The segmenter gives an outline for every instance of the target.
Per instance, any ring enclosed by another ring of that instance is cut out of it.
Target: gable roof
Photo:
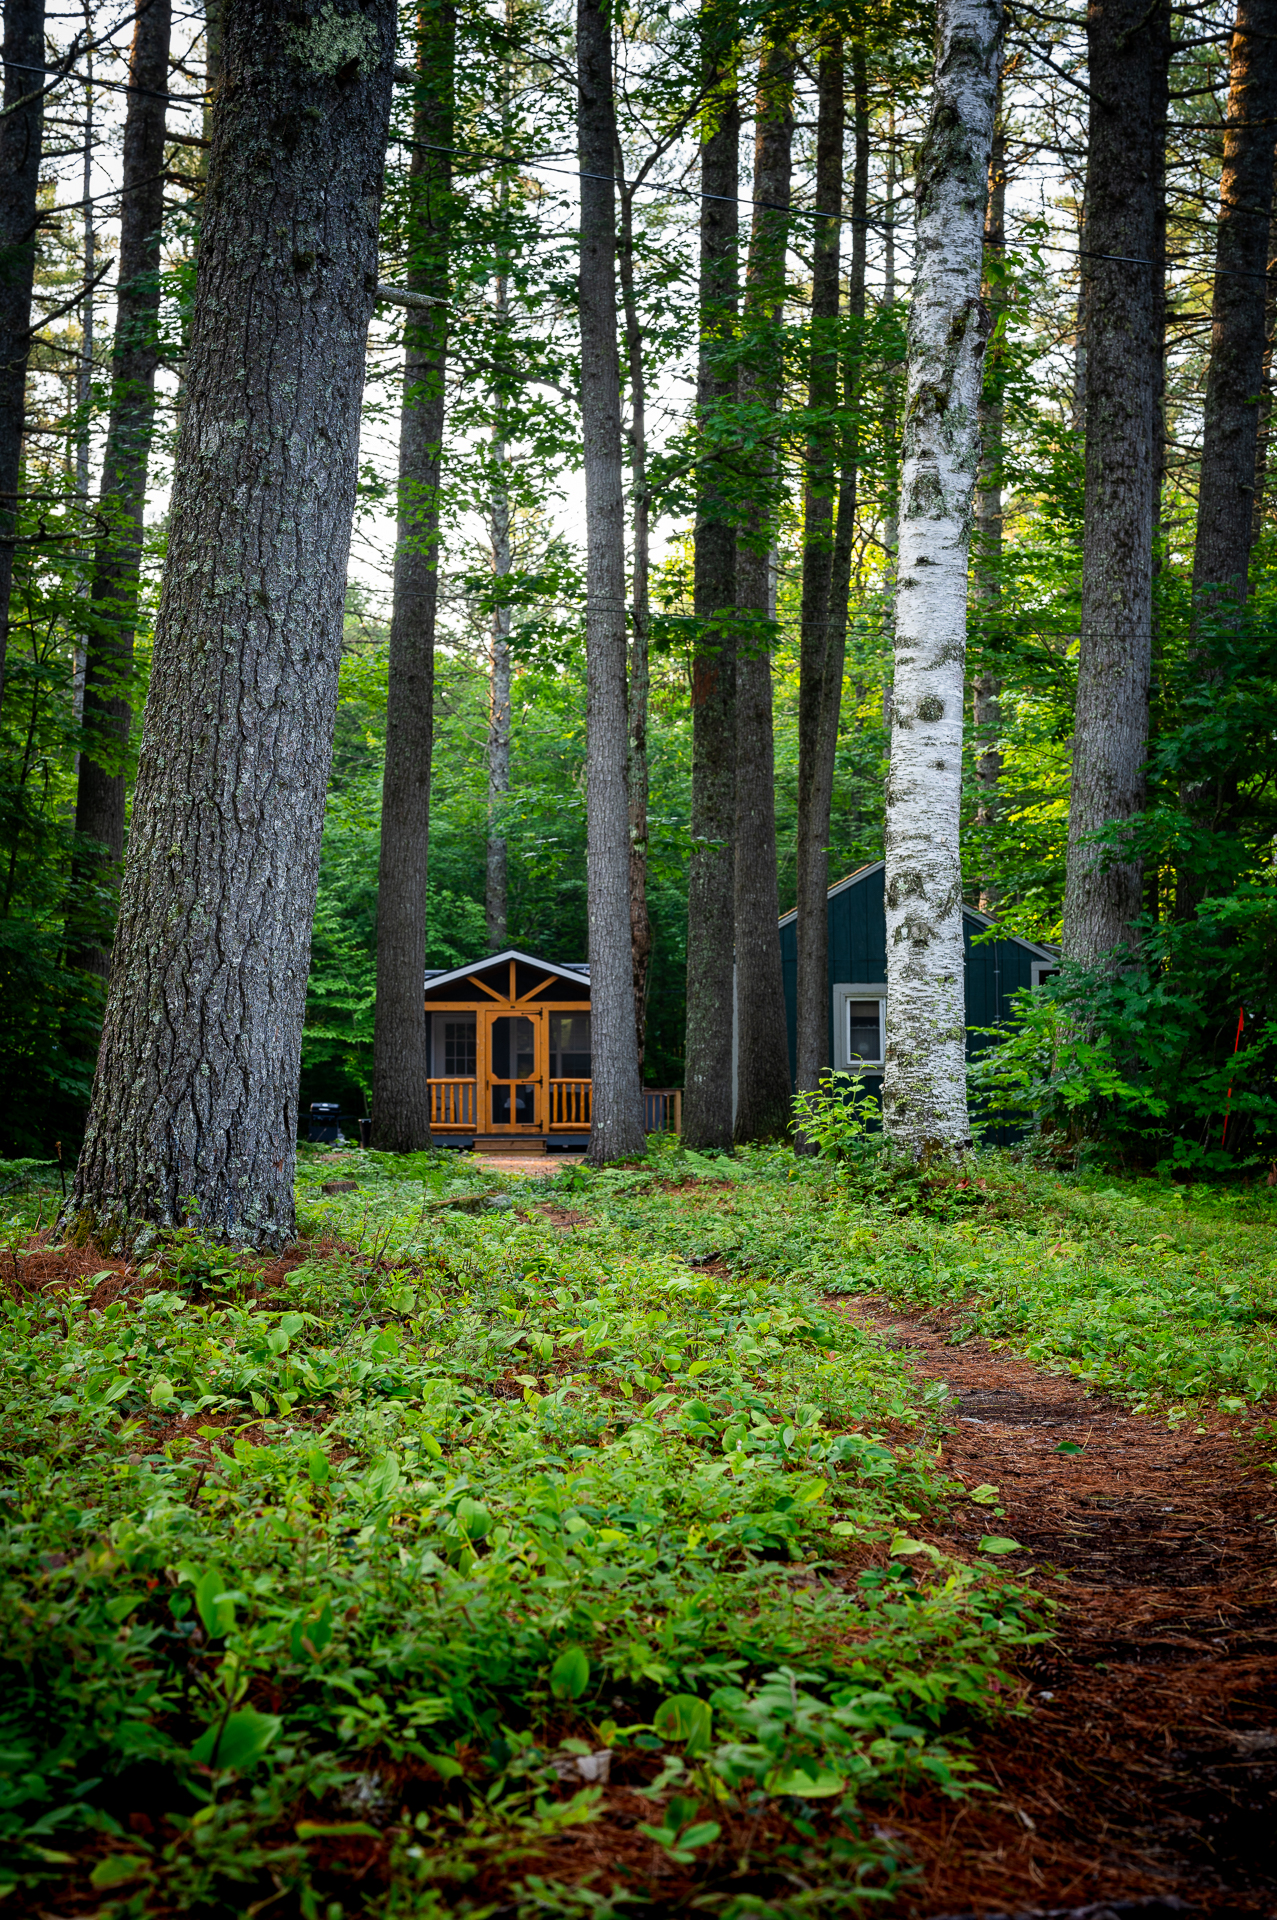
[[[880,860],[863,866],[829,886],[826,897],[830,900],[885,869],[885,861]],[[1009,932],[1000,933],[1000,938],[1011,941],[1031,952],[1035,957],[1044,961],[1056,961],[1059,957],[1059,949]],[[991,916],[964,904],[962,911],[965,919],[976,923],[981,931],[996,928],[997,923]],[[783,928],[797,920],[796,907],[780,917],[778,925]]]
[[[589,984],[589,963],[555,963],[516,949],[507,949],[451,969],[425,969],[424,986],[432,987],[462,980],[503,963],[514,960],[577,984]]]

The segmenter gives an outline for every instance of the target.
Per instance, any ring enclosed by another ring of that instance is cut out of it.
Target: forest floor
[[[297,1245],[265,1260],[182,1233],[144,1251],[55,1244],[48,1169],[10,1167],[0,1371],[0,1878],[11,1914],[139,1920],[179,1913],[334,1920],[357,1914],[594,1920],[703,1912],[734,1920],[865,1912],[924,1916],[1277,1912],[1273,1795],[1277,1782],[1277,1195],[1044,1173],[990,1153],[959,1174],[796,1162],[782,1151],[706,1159],[664,1142],[634,1168],[515,1167],[456,1156],[302,1152]]]

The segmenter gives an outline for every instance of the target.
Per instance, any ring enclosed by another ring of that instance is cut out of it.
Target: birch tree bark
[[[1001,273],[1005,243],[1006,139],[1001,121],[1001,88],[991,156],[985,235],[988,271],[983,291],[993,331],[982,380],[978,425],[980,453],[975,496],[976,551],[973,578],[975,600],[982,616],[982,637],[986,646],[996,643],[996,618],[1002,595],[1003,505],[1002,482],[1006,371],[1006,349],[997,329],[1005,304]],[[998,737],[1001,724],[1001,681],[991,667],[984,667],[973,683],[973,718],[977,755],[976,766],[977,786],[976,825],[981,847],[980,909],[991,914],[997,910],[993,853],[988,836],[998,813],[1002,758]]]
[[[37,197],[42,151],[43,113],[42,75],[28,70],[44,66],[45,0],[11,0],[4,6],[4,75],[3,116],[0,120],[0,695],[3,699],[24,425],[26,374],[30,346],[31,306],[38,222]]]
[[[884,1118],[889,1137],[912,1154],[961,1150],[969,1141],[965,1077],[964,961],[959,833],[970,518],[978,450],[976,421],[987,320],[980,298],[983,228],[1004,15],[1001,0],[940,0],[931,113],[916,170],[916,276],[910,316],[900,504],[891,751],[886,806],[887,1013]]]
[[[1159,235],[1170,17],[1164,0],[1097,0],[1088,14],[1090,100],[1083,250],[1085,338],[1085,474],[1081,619],[1063,931],[1065,955],[1091,965],[1125,946],[1141,909],[1142,875],[1139,861],[1106,861],[1090,838],[1104,826],[1130,820],[1143,805],[1152,637],[1153,541],[1158,450],[1156,410],[1162,355]]]
[[[702,54],[710,124],[701,146],[700,261],[700,357],[697,400],[704,450],[697,477],[693,599],[696,630],[691,687],[693,750],[688,915],[684,1138],[693,1149],[730,1148],[733,1134],[732,1081],[736,650],[731,611],[736,601],[736,535],[731,483],[721,448],[715,449],[714,409],[735,396],[735,373],[720,366],[722,345],[734,333],[737,302],[737,197],[739,189],[739,111],[734,81],[735,13],[731,6],[707,5],[702,9]]]
[[[614,158],[617,147],[609,18],[597,0],[577,0],[578,136],[581,205],[579,300],[587,550],[587,875],[592,1038],[593,1120],[587,1159],[594,1165],[644,1152],[642,1101],[638,1069],[629,910],[628,727],[627,709],[623,468],[617,335]]]
[[[390,636],[387,727],[378,876],[376,996],[371,1140],[376,1149],[398,1152],[418,1150],[430,1144],[429,1050],[424,1005],[430,785],[433,736],[434,650],[438,592],[439,490],[442,469],[452,177],[455,10],[451,0],[424,0],[419,9],[412,152],[408,180],[406,288],[440,304],[407,308],[400,428],[397,537]]]
[[[775,813],[772,654],[774,611],[775,494],[779,464],[776,436],[784,376],[783,323],[789,219],[791,181],[795,60],[792,40],[782,37],[766,46],[759,66],[752,221],[743,317],[745,352],[739,388],[744,430],[754,451],[748,460],[749,491],[756,503],[737,537],[736,574],[737,613],[734,865],[734,918],[737,1091],[734,1138],[739,1143],[780,1137],[789,1125],[791,1095],[778,924],[779,910]]]
[[[373,303],[395,27],[391,0],[299,17],[293,0],[230,0],[199,251],[187,405],[176,461],[169,545],[104,1028],[88,1125],[69,1210],[77,1230],[116,1242],[140,1222],[164,1228],[185,1221],[231,1244],[280,1245],[295,1233],[293,1186],[301,1037],[324,802],[331,755],[367,331]]]
[[[98,544],[91,585],[75,819],[78,875],[83,880],[116,880],[124,852],[126,756],[133,711],[130,686],[143,534],[143,522],[159,359],[160,253],[164,203],[163,175],[170,33],[170,0],[135,0],[135,25],[129,65],[130,89],[124,130],[116,321],[112,357],[112,391],[101,483],[100,516],[105,531]],[[94,945],[80,951],[78,963],[106,978],[110,953]]]

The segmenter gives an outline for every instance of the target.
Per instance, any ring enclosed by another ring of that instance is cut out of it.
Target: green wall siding
[[[1032,962],[1040,957],[1033,948],[1013,938],[980,938],[986,931],[978,917],[964,910],[966,982],[967,1057],[993,1043],[990,1037],[970,1030],[1000,1024],[1009,1018],[1011,996],[1020,988],[1032,986]],[[871,983],[886,982],[886,937],[883,869],[879,867],[828,900],[829,982]],[[791,918],[779,929],[791,1079],[796,1071],[796,924]],[[827,1010],[829,1059],[833,1058],[832,997]],[[865,1085],[876,1094],[881,1089],[881,1076],[865,1076]],[[1000,1141],[1007,1128],[989,1136]]]

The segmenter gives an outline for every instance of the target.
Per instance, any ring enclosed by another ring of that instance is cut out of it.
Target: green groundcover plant
[[[782,1287],[698,1268],[669,1233],[720,1197],[722,1166],[689,1155],[597,1179],[575,1172],[555,1183],[586,1223],[564,1232],[499,1175],[457,1171],[449,1157],[349,1155],[357,1192],[323,1196],[319,1162],[303,1165],[304,1258],[272,1267],[181,1233],[150,1254],[122,1294],[104,1271],[49,1290],[22,1244],[48,1191],[9,1195],[11,1285],[5,1302],[0,1855],[15,1910],[77,1880],[110,1912],[301,1912],[492,1912],[493,1888],[520,1913],[602,1911],[659,1896],[643,1877],[578,1891],[545,1872],[546,1849],[608,1818],[608,1776],[643,1788],[645,1845],[685,1896],[737,1913],[812,1911],[790,1882],[814,1882],[828,1912],[891,1892],[902,1869],[864,1811],[912,1781],[967,1792],[966,1732],[1016,1698],[1003,1662],[1042,1632],[1040,1611],[997,1553],[969,1562],[926,1540],[962,1491],[935,1462],[943,1399],[795,1271]],[[732,1170],[733,1191],[799,1197],[764,1155]],[[662,1242],[624,1217],[634,1207],[665,1209]]]
[[[51,1286],[29,1230],[57,1204],[49,1167],[9,1163],[0,1519],[0,1862],[15,1913],[74,1897],[103,1914],[389,1914],[832,1913],[894,1898],[908,1880],[879,1813],[911,1783],[954,1796],[982,1789],[968,1743],[988,1716],[1021,1708],[1012,1663],[1050,1622],[1014,1540],[988,1534],[975,1555],[946,1547],[948,1516],[969,1497],[938,1462],[947,1398],[840,1305],[856,1292],[963,1308],[959,1328],[1004,1340],[1178,1422],[1211,1396],[1231,1408],[1275,1394],[1273,1220],[1266,1192],[1244,1196],[1055,1175],[987,1153],[957,1171],[897,1167],[839,1122],[814,1161],[776,1150],[719,1160],[660,1145],[644,1165],[600,1174],[573,1167],[539,1189],[444,1156],[338,1155],[354,1191],[324,1194],[333,1160],[304,1151],[298,1186],[304,1237],[290,1259],[270,1264],[182,1233],[148,1252],[124,1289],[106,1269]],[[562,1859],[586,1835],[617,1870],[568,1871]]]

